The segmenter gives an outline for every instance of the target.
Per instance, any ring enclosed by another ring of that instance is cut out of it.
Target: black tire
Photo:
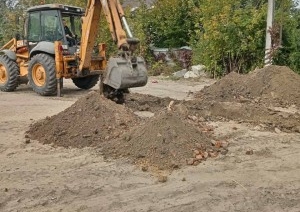
[[[39,94],[43,96],[48,96],[56,94],[57,90],[56,75],[56,69],[55,62],[54,58],[49,55],[45,54],[38,54],[34,56],[33,56],[29,63],[28,68],[28,75],[29,83],[34,91]],[[39,77],[37,71],[43,73],[39,75],[45,75]]]
[[[72,78],[73,82],[78,88],[87,90],[95,86],[99,80],[99,75],[91,75],[86,77],[80,78]]]
[[[11,60],[8,56],[4,55],[3,55],[1,56],[0,57],[0,90],[6,92],[11,92],[15,90],[18,86],[19,67],[18,67],[17,63]]]

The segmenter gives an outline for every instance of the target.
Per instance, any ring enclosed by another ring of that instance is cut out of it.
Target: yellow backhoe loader
[[[89,89],[96,85],[100,77],[100,91],[105,94],[108,98],[122,98],[123,92],[127,91],[128,88],[144,86],[147,82],[147,72],[144,60],[140,57],[135,55],[134,52],[137,48],[139,40],[134,38],[125,18],[123,9],[118,0],[88,0],[86,9],[77,7],[59,4],[45,4],[32,7],[27,10],[27,16],[25,24],[24,39],[13,38],[0,49],[0,90],[8,92],[15,90],[19,84],[28,82],[34,91],[42,96],[55,95],[61,96],[62,82],[63,78],[71,78],[76,86],[82,89]],[[103,12],[109,25],[110,32],[113,40],[119,48],[119,55],[106,59],[106,44],[95,44],[100,22],[101,12]],[[65,21],[70,25],[71,36],[67,34],[64,24]]]

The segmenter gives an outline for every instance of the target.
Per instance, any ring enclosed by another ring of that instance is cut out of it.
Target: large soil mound
[[[119,137],[120,135],[139,122],[137,116],[132,113],[130,109],[126,108],[122,105],[119,105],[101,96],[97,92],[92,92],[81,98],[70,107],[56,115],[45,119],[32,125],[28,132],[31,136],[32,139],[36,139],[45,144],[52,143],[56,145],[67,147],[69,146],[78,147],[96,146],[100,143],[107,140]]]
[[[262,69],[258,69],[246,75],[241,75],[233,72],[220,80],[211,86],[207,87],[197,94],[197,98],[202,98],[207,100],[224,101],[243,101],[246,99],[254,99],[259,102],[280,106],[295,105],[300,105],[300,76],[287,67],[277,66],[269,66]]]
[[[207,120],[235,120],[241,122],[245,122],[263,126],[264,128],[276,130],[276,128],[286,132],[300,132],[300,116],[299,112],[300,100],[300,76],[295,73],[287,67],[275,66],[270,66],[256,70],[246,75],[242,75],[235,73],[230,74],[210,86],[205,88],[195,95],[195,100],[186,103],[187,108],[191,114],[197,114],[203,117]]]
[[[104,156],[110,158],[126,157],[132,160],[133,163],[142,165],[145,167],[155,167],[161,170],[167,170],[181,167],[184,164],[195,165],[210,157],[216,157],[220,151],[224,149],[220,144],[218,147],[213,146],[213,137],[200,131],[203,125],[196,125],[188,122],[187,115],[187,111],[178,109],[175,113],[174,110],[167,110],[167,102],[170,103],[168,98],[162,99],[145,95],[128,95],[127,106],[119,105],[107,99],[103,98],[96,92],[92,92],[80,99],[70,107],[58,114],[40,121],[32,125],[28,133],[32,139],[36,139],[45,144],[52,144],[65,147],[97,147],[101,149]],[[143,120],[134,114],[130,107],[134,110],[150,110],[153,104],[156,114],[155,118]]]
[[[144,124],[133,129],[129,132],[123,135],[122,138],[115,140],[111,140],[103,144],[103,154],[107,157],[128,157],[135,163],[148,167],[150,165],[162,170],[177,168],[188,163],[191,165],[195,164],[209,157],[217,156],[219,149],[212,145],[213,141],[211,137],[201,131],[193,125],[189,123],[179,115],[173,112],[167,112],[163,111],[160,114]]]

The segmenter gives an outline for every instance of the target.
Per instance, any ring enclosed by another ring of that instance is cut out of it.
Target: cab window
[[[57,40],[59,40],[63,38],[63,33],[62,26],[60,21],[59,14],[57,10],[47,10],[49,11],[44,11],[34,12],[29,15],[28,30],[28,41],[33,42],[44,41],[48,41],[53,42]]]

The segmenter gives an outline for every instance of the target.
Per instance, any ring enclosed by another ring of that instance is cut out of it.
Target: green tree
[[[275,64],[289,66],[293,70],[300,73],[300,15],[300,10],[295,8],[296,5],[292,2],[286,1],[278,5],[278,10],[276,16],[277,21],[279,26],[280,26],[278,34],[282,40],[279,47],[277,54],[275,55],[274,62]]]
[[[208,0],[202,0],[198,19],[203,25],[205,32],[197,31],[195,36],[191,43],[194,50],[194,62],[205,64],[208,68],[215,76],[225,74],[234,71],[244,73],[263,63],[264,51],[265,26],[266,14],[266,5],[260,1],[261,4],[255,4],[255,2],[247,1],[225,0],[220,0],[217,4],[213,4]]]
[[[4,28],[4,17],[6,16],[0,16],[0,46],[3,45],[4,42],[3,41],[5,33]],[[1,14],[5,14],[6,5],[5,2],[1,1],[0,4],[0,12]]]
[[[7,1],[2,1],[0,5],[1,9],[1,14],[3,14],[0,19],[0,36],[1,40],[0,41],[1,45],[2,45],[12,38],[16,33],[18,30],[18,28],[20,16],[17,11],[16,6],[16,4],[14,0],[5,0]]]
[[[194,28],[194,16],[192,11],[195,6],[195,2],[192,0],[175,0],[171,1],[167,0],[161,0],[155,2],[152,8],[146,8],[145,3],[141,10],[140,16],[135,20],[140,21],[140,25],[143,26],[143,31],[147,36],[150,43],[157,47],[180,47],[188,44],[191,36],[190,36]]]

